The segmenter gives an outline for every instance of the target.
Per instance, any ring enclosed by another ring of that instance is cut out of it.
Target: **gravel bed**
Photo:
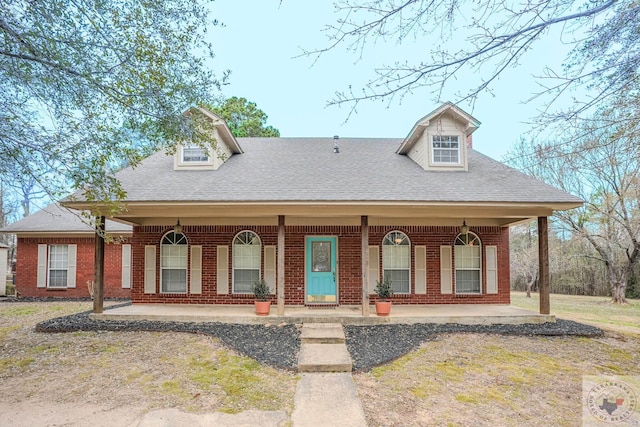
[[[495,325],[426,324],[396,325],[356,326],[344,326],[348,350],[352,358],[354,371],[362,371],[392,361],[417,348],[423,343],[434,339],[438,334],[451,333],[475,333],[530,336],[574,336],[595,337],[604,335],[603,331],[599,328],[567,320],[557,319],[556,323],[510,325],[499,324]]]
[[[300,332],[298,327],[292,324],[272,325],[242,325],[238,324],[150,321],[130,321],[96,320],[89,317],[90,311],[52,319],[40,323],[35,327],[38,332],[109,331],[171,331],[207,334],[218,338],[228,346],[243,354],[266,364],[280,368],[293,370],[297,368],[297,359],[300,348]],[[352,358],[354,371],[366,370],[393,360],[417,348],[423,343],[434,339],[438,334],[449,333],[476,333],[533,336],[577,336],[596,337],[605,334],[599,328],[571,321],[559,319],[555,323],[512,325],[483,325],[433,324],[356,326],[344,326],[348,350]],[[124,303],[109,308],[119,307],[130,303]]]
[[[297,359],[300,346],[300,333],[297,327],[291,324],[275,325],[251,325],[229,324],[212,322],[206,323],[154,321],[131,321],[97,320],[90,317],[91,311],[47,320],[36,325],[36,331],[42,332],[109,331],[168,331],[206,334],[218,338],[229,347],[262,363],[285,369],[297,369]],[[120,307],[128,304],[114,305],[110,308]]]

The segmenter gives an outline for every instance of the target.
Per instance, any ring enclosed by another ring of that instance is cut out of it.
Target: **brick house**
[[[121,171],[117,176],[127,193],[126,211],[112,219],[134,225],[131,239],[132,297],[133,303],[224,304],[252,304],[251,284],[263,278],[271,288],[280,314],[286,305],[362,305],[364,314],[376,297],[373,292],[377,280],[391,279],[395,304],[509,304],[509,225],[536,217],[543,226],[552,212],[580,206],[581,200],[478,153],[471,147],[471,135],[481,123],[453,104],[447,102],[417,122],[405,138],[234,138],[223,120],[206,111],[215,126],[216,150],[182,145],[172,157],[160,152],[144,160],[138,167]],[[76,209],[91,209],[90,203],[71,199],[63,204]]]
[[[90,296],[87,282],[94,280],[94,260],[95,230],[76,214],[56,204],[53,204],[19,221],[0,229],[0,233],[9,233],[17,235],[16,266],[16,291],[20,297],[80,298]],[[132,226],[107,220],[106,226],[107,232],[114,242],[105,245],[105,261],[104,296],[114,298],[131,298],[131,240]]]

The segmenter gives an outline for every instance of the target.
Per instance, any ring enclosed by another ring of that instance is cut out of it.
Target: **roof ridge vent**
[[[334,153],[339,153],[339,137],[338,135],[334,135],[334,145],[333,149]]]

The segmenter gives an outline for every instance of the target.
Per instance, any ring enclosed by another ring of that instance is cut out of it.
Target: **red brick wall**
[[[69,238],[19,238],[17,245],[16,274],[16,289],[21,297],[48,297],[69,298],[90,297],[86,281],[94,279],[94,259],[95,243],[93,238],[67,237]],[[62,289],[37,288],[38,244],[77,244],[76,288]],[[120,244],[105,244],[105,250],[104,297],[109,298],[131,298],[131,289],[123,289],[121,276],[122,258],[122,249]]]
[[[232,295],[232,241],[236,234],[244,230],[251,230],[257,233],[262,243],[262,272],[264,272],[264,245],[277,246],[277,226],[184,226],[189,245],[199,245],[203,246],[202,265],[202,295],[159,293],[160,252],[159,243],[165,233],[171,231],[170,227],[148,226],[135,227],[132,242],[133,287],[132,292],[133,301],[139,303],[249,304],[253,303],[253,295]],[[395,304],[420,304],[487,303],[506,304],[510,303],[509,266],[509,229],[500,227],[472,227],[470,231],[478,235],[483,245],[495,245],[498,249],[498,293],[489,295],[486,291],[485,257],[483,248],[483,274],[481,295],[440,295],[440,246],[453,244],[458,231],[457,227],[416,226],[404,227],[370,226],[369,245],[381,245],[384,236],[390,231],[397,230],[406,233],[411,242],[411,275],[412,295],[398,295],[393,298]],[[304,305],[305,277],[305,236],[338,236],[338,303],[346,305],[360,304],[362,280],[360,226],[287,226],[285,230],[285,300],[288,305]],[[415,245],[427,247],[427,295],[414,295]],[[229,246],[229,295],[217,295],[217,270],[216,250],[218,245]],[[144,294],[144,245],[156,245],[156,293]]]

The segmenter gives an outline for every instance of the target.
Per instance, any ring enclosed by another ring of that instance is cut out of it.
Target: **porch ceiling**
[[[178,217],[183,225],[230,225],[239,224],[278,225],[278,215],[284,215],[286,225],[359,225],[361,215],[369,216],[369,225],[459,225],[463,219],[470,225],[482,225],[503,226],[542,216],[551,216],[554,210],[563,210],[572,208],[578,205],[565,203],[547,204],[498,203],[424,203],[402,202],[315,202],[297,203],[293,202],[249,203],[145,202],[141,203],[128,202],[124,212],[114,216],[113,220],[140,225],[173,225]],[[89,209],[92,207],[74,202],[67,202],[68,207]]]

